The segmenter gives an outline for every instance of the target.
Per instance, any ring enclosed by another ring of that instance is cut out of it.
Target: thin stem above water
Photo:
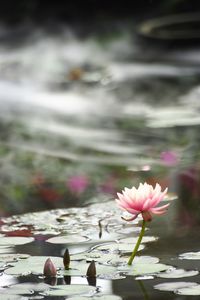
[[[128,265],[132,265],[132,263],[135,257],[141,242],[144,235],[146,225],[146,221],[144,219],[143,221],[141,231],[136,244],[134,249],[128,261]]]

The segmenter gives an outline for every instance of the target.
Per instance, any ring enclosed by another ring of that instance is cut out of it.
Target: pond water
[[[123,27],[118,23],[113,25],[113,34],[102,28],[98,32],[86,34],[79,28],[74,32],[70,28],[60,27],[52,32],[36,29],[27,32],[23,27],[14,32],[2,27],[0,53],[0,138],[1,234],[0,239],[1,299],[61,299],[72,298],[85,299],[89,298],[118,299],[189,299],[190,295],[200,295],[199,280],[200,261],[199,244],[200,231],[199,202],[200,161],[199,140],[200,81],[199,53],[196,49],[178,49],[153,45],[149,42],[142,42],[133,35],[134,23]],[[158,182],[163,188],[168,187],[170,206],[167,215],[153,218],[146,233],[146,241],[134,269],[127,269],[126,262],[140,229],[140,222],[128,223],[121,220],[121,212],[114,203],[116,193],[126,187],[137,186],[141,181],[154,185]],[[57,278],[47,283],[42,274],[43,264],[48,257],[52,257],[58,270]],[[96,260],[97,276],[95,282],[85,277],[88,265],[92,260]],[[71,268],[77,270],[70,273],[63,269],[62,258],[67,247],[71,257]]]

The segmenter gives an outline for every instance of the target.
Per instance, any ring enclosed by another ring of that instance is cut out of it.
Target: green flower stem
[[[128,261],[128,265],[132,265],[133,260],[135,257],[141,242],[145,232],[146,222],[147,221],[143,220],[142,227],[141,231],[136,244],[134,249]]]

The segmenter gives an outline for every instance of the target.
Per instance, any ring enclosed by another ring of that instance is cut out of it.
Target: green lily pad
[[[0,246],[0,256],[1,254],[12,253],[13,251],[13,247],[7,246]]]
[[[193,287],[197,285],[197,283],[193,282],[165,282],[167,283],[163,283],[155,285],[154,288],[158,290],[165,291],[176,291],[180,289],[187,288],[191,289]]]
[[[106,264],[115,266],[120,264],[127,263],[129,256],[120,256],[117,254],[105,253],[101,251],[96,250],[96,247],[93,251],[80,253],[81,254],[75,254],[70,256],[71,261],[78,261],[85,260],[89,262],[90,262],[93,260],[96,262],[103,263],[101,264]],[[159,261],[160,260],[156,257],[146,256],[136,256],[134,262],[137,263],[158,263]]]
[[[60,270],[60,274],[61,274],[65,276],[86,276],[87,270],[89,266],[89,263],[76,263],[74,266],[73,264],[69,270]],[[97,263],[95,266],[96,266],[96,271],[97,277],[101,277],[102,278],[106,275],[111,275],[116,273],[116,268],[113,268],[115,267],[105,265],[101,265]]]
[[[89,241],[89,238],[85,236],[76,235],[76,234],[74,235],[58,236],[50,238],[51,239],[46,240],[46,242],[56,244],[76,244],[85,242]]]
[[[12,246],[17,245],[21,245],[33,242],[34,240],[34,238],[32,237],[0,237],[0,245],[7,246],[7,245]]]
[[[15,284],[13,285],[8,287],[8,292],[9,294],[11,290],[15,292],[16,290],[19,291],[21,290],[20,294],[25,294],[24,291],[31,291],[31,293],[36,292],[41,292],[45,290],[49,289],[49,285],[44,283],[28,283],[28,282],[26,283]]]
[[[133,276],[143,275],[150,274],[156,274],[163,271],[164,271],[171,267],[170,266],[163,264],[158,263],[156,264],[148,263],[144,263],[142,264],[138,263],[138,264],[133,262],[133,263],[130,267],[129,265],[123,266],[118,267],[117,269],[121,272],[125,273],[126,275]]]
[[[96,292],[96,288],[92,286],[79,284],[81,285],[58,285],[54,287],[52,287],[48,290],[43,293],[41,293],[45,296],[64,296],[79,295],[84,294],[91,295],[95,293]]]
[[[6,293],[4,294],[17,295],[31,295],[35,292],[32,290],[28,289],[24,287],[20,288],[21,287],[16,287],[12,286],[14,287],[10,286],[12,287],[2,289],[1,291],[1,295],[2,294]]]
[[[95,248],[96,250],[107,251],[111,253],[119,253],[117,252],[131,253],[133,250],[135,246],[135,244],[121,243],[108,243],[110,244],[105,244],[98,246]],[[145,247],[144,245],[140,245],[138,251],[140,251],[144,249]]]
[[[155,264],[159,262],[159,259],[157,257],[145,256],[136,256],[134,259],[134,264],[143,264],[147,263],[148,265],[148,263]],[[129,257],[130,256],[120,256],[122,257],[113,256],[113,257],[108,263],[112,265],[116,265],[116,266],[120,264],[127,264]]]
[[[102,251],[93,251],[89,252],[85,252],[78,254],[71,255],[70,260],[73,261],[77,261],[86,260],[87,262],[91,262],[93,259],[96,262],[105,263],[105,264],[112,260],[113,258],[117,260],[118,258],[119,260],[119,255],[115,254],[105,253],[100,252]]]
[[[1,293],[1,300],[22,300],[22,299],[21,295],[9,294],[8,293],[4,294]]]
[[[194,285],[190,287],[186,287],[177,289],[175,292],[176,294],[180,295],[191,296],[195,296],[200,295],[200,284],[195,284],[197,285]]]
[[[48,258],[51,258],[52,262],[55,264],[56,268],[61,268],[63,265],[63,259],[60,257],[55,257],[37,256],[32,256],[24,260],[20,260],[16,262],[12,262],[12,267],[9,268],[4,271],[4,273],[8,275],[23,276],[30,274],[43,274],[43,270],[45,262]]]
[[[4,269],[5,267],[5,263],[4,262],[0,262],[0,271]]]
[[[19,254],[15,253],[13,254],[0,254],[0,262],[10,263],[11,262],[16,262],[16,261],[21,259],[25,259],[31,256],[27,254]]]
[[[196,252],[189,252],[181,254],[179,256],[180,259],[196,260],[200,260],[200,251]]]
[[[88,299],[93,300],[119,300],[123,299],[119,296],[115,295],[110,295],[104,294],[106,295],[94,296],[92,297],[78,296],[73,297],[73,300],[90,300]],[[70,297],[69,299],[71,299]]]
[[[132,244],[133,245],[134,243],[135,245],[138,239],[138,237],[130,237],[128,238],[124,238],[119,240],[120,243]],[[154,242],[154,241],[158,240],[158,238],[153,236],[144,236],[142,240],[142,243]]]
[[[164,273],[158,274],[157,277],[164,278],[181,278],[195,276],[199,274],[200,273],[196,270],[191,270],[187,271],[183,269],[170,268],[169,270],[168,270]]]

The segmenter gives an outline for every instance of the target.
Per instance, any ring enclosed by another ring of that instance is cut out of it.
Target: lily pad
[[[86,260],[87,262],[91,262],[93,259],[96,262],[104,263],[106,264],[110,262],[113,258],[117,260],[118,258],[119,260],[119,255],[115,254],[105,253],[100,252],[102,251],[93,251],[89,252],[85,252],[78,254],[71,255],[70,260],[73,261],[77,261]]]
[[[9,293],[3,294],[1,293],[1,300],[23,300],[21,296],[22,295],[8,294]]]
[[[106,244],[100,245],[95,248],[96,250],[107,251],[111,253],[120,253],[118,252],[130,253],[132,252],[135,246],[135,244],[123,243],[108,243],[110,244]],[[144,245],[140,245],[138,252],[144,249],[145,247]]]
[[[60,257],[55,257],[37,256],[32,256],[26,259],[11,263],[12,265],[13,266],[9,268],[4,271],[4,273],[8,275],[23,276],[30,274],[43,274],[43,270],[45,262],[49,257],[58,269],[59,268],[63,266],[63,259]]]
[[[81,236],[76,234],[74,235],[58,236],[50,238],[51,239],[46,240],[46,242],[56,244],[76,244],[85,242],[89,241],[89,238],[85,236]]]
[[[7,246],[0,246],[0,255],[3,254],[8,253],[12,253],[13,251],[13,247]]]
[[[134,263],[137,264],[137,263],[142,264],[149,263],[154,264],[159,262],[159,259],[157,257],[145,256],[136,256],[134,260]],[[127,264],[127,262],[129,258],[129,256],[122,256],[120,257],[116,255],[112,257],[110,261],[108,261],[108,264],[115,265],[117,266],[121,264]]]
[[[189,270],[189,271],[182,269],[171,268],[164,273],[158,274],[157,277],[164,278],[181,278],[195,276],[199,274],[200,273],[196,270]]]
[[[183,288],[187,288],[191,289],[191,287],[193,287],[197,285],[197,283],[193,282],[165,282],[167,283],[163,283],[155,285],[154,288],[158,290],[165,291],[175,291]]]
[[[179,256],[180,259],[196,260],[200,260],[200,251],[196,252],[189,252],[181,254]]]
[[[30,293],[37,292],[41,292],[45,290],[49,289],[49,285],[44,283],[27,283],[29,282],[25,283],[15,284],[13,285],[8,287],[8,292],[9,294],[11,290],[14,291],[18,290],[20,291],[21,289],[22,293],[20,294],[24,294],[23,290],[27,291],[27,290],[32,292]]]
[[[34,240],[34,238],[32,237],[0,237],[0,245],[3,245],[8,246],[6,245],[12,246],[17,245],[21,245],[33,242]]]
[[[16,262],[16,261],[21,259],[25,259],[31,256],[27,254],[12,253],[14,254],[0,254],[0,262],[10,263],[11,262]]]
[[[5,263],[4,262],[0,262],[0,271],[4,269],[5,267]]]
[[[48,296],[64,296],[79,295],[84,294],[91,295],[95,293],[96,292],[96,288],[92,286],[79,284],[81,285],[58,285],[54,287],[52,287],[48,290],[43,293],[43,295]]]
[[[125,273],[126,275],[133,276],[143,275],[150,274],[156,274],[163,271],[164,271],[171,267],[169,266],[164,264],[156,263],[158,264],[144,263],[143,264],[137,263],[132,263],[134,264],[130,266],[126,265],[127,266],[121,266],[117,268],[119,271]]]
[[[194,285],[190,287],[186,287],[177,289],[175,292],[176,294],[188,296],[195,296],[200,295],[200,284],[195,284],[197,285]]]
[[[73,264],[69,270],[60,270],[60,274],[61,274],[65,276],[86,276],[87,270],[89,266],[89,263],[76,263],[73,267]],[[97,277],[105,278],[104,277],[104,276],[109,274],[110,275],[117,273],[117,269],[111,266],[101,265],[97,263],[95,266],[96,266],[96,271]]]
[[[138,238],[139,237],[130,237],[128,238],[124,238],[119,240],[120,243],[133,244],[135,244],[137,242]],[[144,236],[142,240],[142,243],[154,242],[154,241],[158,240],[158,238],[153,236]]]
[[[16,287],[12,286],[14,287],[5,288],[1,290],[1,295],[5,293],[5,294],[16,295],[31,295],[35,292],[32,290],[28,289],[24,287],[20,288],[21,287]]]
[[[92,297],[78,296],[73,297],[73,300],[119,300],[123,299],[119,296],[115,295],[110,295],[104,294],[106,295],[94,296]],[[70,297],[69,299],[71,299]]]
[[[105,253],[101,251],[98,250],[98,248],[95,248],[94,250],[77,254],[71,255],[70,259],[72,260],[70,261],[78,261],[85,260],[88,262],[92,261],[93,259],[96,263],[97,262],[104,264],[113,265],[115,266],[120,264],[127,263],[129,256],[119,256],[119,254],[109,253]],[[134,262],[137,263],[158,263],[159,261],[160,260],[156,257],[146,256],[136,256]]]

